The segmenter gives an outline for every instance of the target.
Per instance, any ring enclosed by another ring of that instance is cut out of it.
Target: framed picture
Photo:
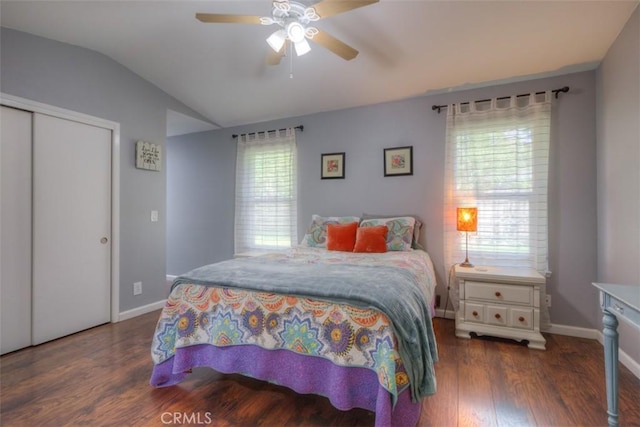
[[[384,176],[400,176],[413,175],[412,152],[413,146],[408,146],[406,147],[402,147],[388,148],[384,149]]]
[[[343,152],[341,153],[332,153],[322,154],[321,168],[321,179],[345,179],[345,153]]]

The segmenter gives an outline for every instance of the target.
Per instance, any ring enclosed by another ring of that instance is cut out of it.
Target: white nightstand
[[[528,341],[529,348],[544,350],[546,341],[540,332],[540,287],[545,284],[545,278],[536,271],[528,268],[512,268],[481,266],[467,268],[455,265],[455,275],[459,285],[460,305],[455,317],[456,329],[456,337],[470,339],[470,333],[474,332],[479,335],[487,335],[523,341]]]

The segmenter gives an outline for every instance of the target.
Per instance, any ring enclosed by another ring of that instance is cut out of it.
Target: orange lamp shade
[[[457,208],[457,231],[473,232],[477,231],[477,208],[473,207],[474,208]]]

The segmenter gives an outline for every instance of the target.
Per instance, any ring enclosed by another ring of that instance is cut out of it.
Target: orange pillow
[[[357,229],[355,246],[353,252],[359,252],[382,253],[387,252],[387,243],[386,241],[388,228],[385,224],[380,226],[375,226],[361,227]]]
[[[350,222],[352,223],[340,224],[327,224],[327,250],[344,251],[352,252],[356,241],[356,231],[358,227],[358,222]]]

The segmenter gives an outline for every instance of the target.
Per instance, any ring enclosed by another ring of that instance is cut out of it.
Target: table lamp
[[[457,231],[464,231],[466,236],[466,250],[465,261],[459,265],[462,267],[473,267],[473,264],[470,263],[468,259],[468,233],[477,231],[477,208],[473,207],[469,207],[465,208],[457,208]]]

